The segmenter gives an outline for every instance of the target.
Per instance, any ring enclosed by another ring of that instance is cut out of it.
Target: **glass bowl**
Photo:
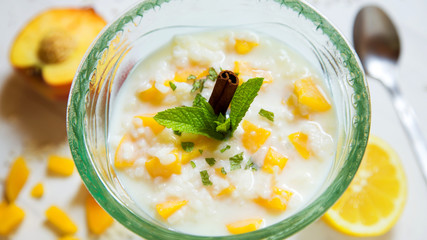
[[[305,3],[295,0],[154,0],[140,2],[103,30],[87,52],[77,72],[71,90],[68,104],[67,125],[68,137],[72,154],[79,172],[87,188],[102,207],[118,221],[132,231],[147,239],[283,239],[302,229],[320,217],[341,195],[346,189],[356,172],[363,156],[369,134],[370,120],[370,102],[367,84],[361,65],[354,52],[342,35],[320,14]],[[277,223],[253,232],[237,235],[213,237],[191,235],[173,231],[155,221],[141,210],[122,187],[112,164],[108,145],[109,123],[111,115],[111,105],[132,67],[159,47],[168,42],[174,34],[188,33],[219,28],[239,28],[252,30],[269,35],[282,41],[303,55],[322,74],[334,103],[338,120],[337,149],[333,165],[326,180],[314,198],[299,211],[293,215]]]

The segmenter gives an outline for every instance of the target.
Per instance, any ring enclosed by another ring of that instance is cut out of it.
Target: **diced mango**
[[[192,151],[188,152],[182,151],[181,158],[181,160],[182,164],[186,164],[195,158],[200,156],[202,155],[199,150],[206,151],[204,150],[214,151],[218,146],[220,142],[216,140],[203,136],[198,135],[194,137],[182,136],[182,141],[194,142],[194,147]]]
[[[242,61],[235,61],[234,64],[234,72],[239,73],[239,79],[242,81],[239,81],[239,85],[240,85],[245,81],[251,78],[260,77],[264,78],[263,85],[264,87],[264,84],[273,82],[273,78],[270,71],[266,71],[266,70],[252,68],[249,64],[249,63]]]
[[[152,178],[158,177],[159,176],[164,178],[168,178],[169,177],[173,174],[180,174],[181,172],[181,162],[177,153],[174,150],[173,154],[175,155],[176,160],[170,164],[164,165],[160,162],[159,158],[155,157],[152,157],[146,161],[145,165],[148,172]]]
[[[163,131],[163,130],[165,127],[161,125],[154,120],[153,116],[136,116],[136,117],[141,119],[144,127],[149,127],[152,131],[156,135]]]
[[[298,102],[308,107],[312,111],[319,112],[323,112],[328,110],[332,107],[320,89],[314,82],[311,77],[300,79],[295,81],[294,85],[296,94],[298,98]]]
[[[265,142],[268,138],[270,136],[271,132],[262,128],[260,128],[246,120],[244,120],[242,124],[242,129],[243,127],[244,132],[242,136],[242,142],[244,147],[252,154],[258,151],[258,150]]]
[[[209,75],[209,69],[207,68],[202,67],[198,66],[191,66],[191,67],[180,69],[176,72],[172,81],[177,82],[186,82],[188,81],[188,77],[191,75],[195,76],[197,80],[198,79],[203,78]],[[169,86],[169,81],[167,81],[166,80],[165,85]]]
[[[120,141],[115,153],[114,164],[115,167],[119,169],[123,169],[126,168],[131,167],[134,165],[135,159],[126,159],[122,157],[123,151],[122,153],[123,149],[122,147],[124,143],[130,141],[130,137],[126,134],[127,135],[124,135]]]
[[[156,205],[156,209],[158,213],[162,218],[166,220],[168,218],[177,211],[187,204],[189,202],[186,200],[171,200],[164,202]]]
[[[63,176],[71,176],[74,170],[74,163],[72,159],[64,157],[57,156],[55,155],[50,155],[48,159],[48,170],[53,173]]]
[[[227,228],[230,233],[235,234],[241,234],[249,232],[254,231],[260,228],[263,222],[263,219],[244,219],[246,220],[242,220],[227,224],[226,225]]]
[[[288,137],[292,144],[293,144],[297,151],[304,159],[308,159],[310,156],[310,150],[309,152],[307,141],[308,143],[308,136],[304,133],[300,132],[297,132],[290,134]]]
[[[217,196],[221,196],[230,195],[236,188],[235,186],[230,184],[229,186],[221,190],[217,195]]]
[[[143,91],[138,94],[138,97],[141,101],[149,103],[155,105],[160,105],[165,97],[166,95],[158,90],[155,85],[155,82],[153,82],[151,87],[148,89]]]
[[[273,191],[270,197],[271,198],[266,199],[260,197],[254,200],[255,202],[256,203],[270,210],[277,211],[285,211],[287,207],[289,201],[293,193],[277,187],[273,187]]]
[[[71,236],[66,236],[58,238],[58,240],[81,240],[79,238]]]
[[[39,198],[43,196],[44,192],[44,187],[42,183],[38,183],[32,188],[31,192],[31,196],[35,198]]]
[[[237,53],[240,54],[247,54],[253,50],[253,48],[254,48],[259,45],[257,42],[248,41],[239,39],[236,39],[235,42],[234,48]]]
[[[23,210],[13,203],[8,204],[4,201],[0,203],[0,235],[5,235],[3,236],[10,234],[21,223],[25,216],[25,212]]]
[[[75,233],[78,229],[76,225],[70,218],[66,213],[59,208],[55,206],[51,206],[46,210],[45,214],[47,218],[47,220],[63,234],[67,235],[71,235]]]
[[[215,171],[217,175],[223,178],[225,178],[227,174],[225,173],[223,173],[222,168],[215,168]]]
[[[288,158],[284,156],[275,150],[274,148],[270,147],[264,159],[264,163],[262,167],[262,170],[269,173],[274,173],[274,166],[278,166],[280,170],[283,170],[287,162]]]
[[[282,100],[282,104],[287,105],[294,116],[296,116],[301,117],[305,119],[309,119],[309,110],[307,106],[299,104],[298,101],[296,94],[291,94],[287,100]]]
[[[194,149],[190,152],[183,151],[181,155],[181,158],[182,164],[186,164],[192,160],[193,159],[199,156],[201,156],[201,153],[197,150],[199,149]]]
[[[15,201],[26,181],[30,172],[23,157],[20,157],[16,158],[11,167],[9,171],[8,177],[6,179],[5,185],[6,197],[9,202],[11,202]]]
[[[113,219],[108,213],[104,211],[104,209],[100,207],[93,197],[90,195],[88,195],[86,201],[86,216],[88,227],[90,231],[91,232],[95,234],[101,234],[112,225],[114,220]]]

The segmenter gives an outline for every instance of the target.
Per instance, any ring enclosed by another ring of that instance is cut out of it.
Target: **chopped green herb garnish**
[[[228,145],[226,146],[222,149],[219,151],[222,153],[231,148],[231,147],[232,146]]]
[[[194,147],[194,143],[192,142],[181,142],[181,145],[184,151],[189,152],[191,152],[192,151]]]
[[[246,169],[256,170],[254,171],[258,170],[258,168],[252,160],[251,157],[247,162],[245,168],[243,169],[248,170]]]
[[[213,166],[216,162],[215,158],[205,158],[205,159],[209,166]]]
[[[173,131],[174,134],[178,136],[181,136],[183,134],[179,131]]]
[[[195,165],[194,161],[190,161],[190,163],[193,169],[194,168],[196,167],[196,163]]]
[[[210,67],[209,70],[209,76],[208,74],[207,78],[213,81],[215,81],[217,79],[218,75],[216,71],[213,67]]]
[[[169,81],[169,84],[172,90],[175,91],[177,87],[176,86],[172,81]]]
[[[263,78],[253,78],[245,82],[237,88],[230,105],[230,116],[228,119],[221,115],[217,116],[206,99],[199,94],[197,94],[192,107],[185,106],[172,108],[157,113],[154,118],[159,124],[176,131],[203,135],[212,138],[219,140],[223,140],[227,137],[232,135],[237,128],[250,106],[254,99],[257,95],[263,82]]]
[[[241,163],[243,160],[243,152],[240,153],[235,155],[229,158],[230,162],[230,170],[232,171],[238,169],[242,168],[241,167]]]
[[[187,80],[195,80],[198,78],[196,76],[191,74],[191,76],[190,74],[187,78]]]
[[[202,170],[204,171],[200,171],[200,174],[203,185],[208,186],[212,185],[212,183],[209,178],[209,174],[208,174],[207,170]]]
[[[202,79],[194,81],[193,85],[192,85],[193,87],[191,91],[192,92],[194,92],[198,90],[201,92],[203,91],[204,87],[204,83],[205,83],[207,79]]]
[[[266,110],[264,109],[260,109],[259,113],[258,114],[263,117],[264,117],[273,122],[274,122],[274,113]]]
[[[225,175],[227,175],[227,172],[226,172],[224,167],[221,168],[221,173]]]
[[[202,154],[203,154],[203,149],[198,149],[199,153]]]

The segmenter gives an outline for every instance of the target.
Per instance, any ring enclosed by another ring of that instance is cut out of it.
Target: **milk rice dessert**
[[[219,30],[215,31],[176,36],[165,46],[159,49],[134,67],[121,88],[112,106],[109,137],[112,164],[118,174],[118,178],[131,198],[149,215],[158,222],[173,230],[190,234],[214,236],[245,233],[271,225],[301,210],[312,198],[323,184],[333,163],[336,145],[336,128],[337,122],[334,107],[320,74],[302,56],[280,41],[255,32],[235,30]],[[221,77],[227,77],[225,87],[216,86]],[[218,111],[215,107],[221,105],[228,98],[233,99]],[[219,93],[219,99],[210,99],[214,91]]]

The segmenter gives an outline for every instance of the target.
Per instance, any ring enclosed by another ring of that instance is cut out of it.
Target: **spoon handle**
[[[414,111],[410,105],[406,101],[403,97],[401,93],[400,88],[395,84],[391,86],[386,86],[390,94],[396,111],[400,121],[411,143],[411,145],[418,161],[418,164],[423,175],[427,185],[427,147],[425,139],[422,133],[418,123],[417,118]],[[397,81],[393,81],[394,83]]]

